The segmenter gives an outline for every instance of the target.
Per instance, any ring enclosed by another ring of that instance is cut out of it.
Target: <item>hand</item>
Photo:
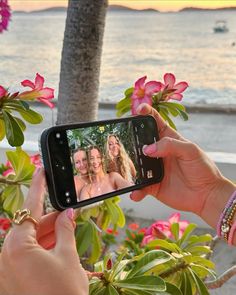
[[[169,206],[179,210],[190,211],[199,215],[212,226],[216,226],[216,221],[220,214],[220,210],[224,208],[225,203],[235,188],[232,183],[227,180],[223,177],[214,163],[197,145],[185,139],[177,132],[168,126],[155,109],[146,104],[141,104],[138,109],[139,114],[144,115],[151,114],[155,119],[159,130],[163,130],[160,134],[160,141],[144,148],[145,154],[150,157],[162,157],[164,162],[164,178],[161,183],[149,186],[139,191],[134,191],[131,195],[131,199],[135,201],[140,201],[147,195],[152,195]],[[226,201],[219,205],[213,213],[214,202],[211,206],[212,212],[205,215],[205,205],[209,200],[213,200],[221,193],[221,201],[226,197]]]
[[[42,169],[38,174],[34,176],[24,208],[30,209],[33,218],[39,221],[39,225],[36,230],[34,223],[26,220],[20,225],[14,225],[5,240],[0,258],[0,294],[9,295],[21,294],[28,295],[58,295],[63,294],[88,295],[88,279],[78,257],[74,236],[74,232],[73,209],[68,209],[60,213],[53,213],[42,218],[45,181]]]

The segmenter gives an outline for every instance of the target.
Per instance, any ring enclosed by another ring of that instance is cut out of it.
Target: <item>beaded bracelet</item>
[[[228,243],[231,247],[233,244],[233,240],[236,229],[236,221],[235,221],[230,230],[228,238]]]
[[[217,234],[219,237],[223,237],[227,242],[228,240],[229,233],[231,228],[234,215],[236,212],[236,191],[235,191],[230,198],[227,203],[225,207],[220,216],[219,220],[217,224]]]

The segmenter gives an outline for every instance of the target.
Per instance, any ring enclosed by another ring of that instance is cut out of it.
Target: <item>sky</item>
[[[211,8],[228,7],[235,6],[236,8],[236,0],[225,0],[221,1],[215,0],[174,0],[170,1],[166,0],[145,0],[147,1],[141,0],[109,0],[109,4],[113,4],[122,5],[137,9],[152,8],[162,11],[177,11],[185,7],[190,7]],[[23,10],[28,11],[47,8],[57,6],[67,6],[68,0],[8,0],[10,5],[13,10]]]

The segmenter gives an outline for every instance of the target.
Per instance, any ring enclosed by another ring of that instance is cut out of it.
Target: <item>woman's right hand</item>
[[[165,121],[161,118],[157,111],[147,104],[141,104],[137,110],[140,115],[151,115],[155,118],[160,134],[160,140],[157,142],[143,148],[145,154],[150,157],[162,157],[164,162],[164,177],[161,183],[146,187],[139,191],[134,191],[130,196],[133,201],[140,201],[147,195],[152,195],[167,205],[178,210],[189,211],[193,212],[201,216],[206,222],[215,227],[220,213],[231,194],[235,190],[235,186],[228,180],[223,177],[214,163],[197,145],[185,139],[177,132],[170,127],[166,125]],[[210,208],[210,215],[208,210]]]

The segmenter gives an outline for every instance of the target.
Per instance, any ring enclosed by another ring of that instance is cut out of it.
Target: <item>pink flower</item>
[[[11,15],[10,8],[7,2],[9,1],[5,0],[0,0],[0,33],[4,31],[2,30],[7,30],[8,25],[10,18]]]
[[[0,99],[4,97],[5,96],[7,92],[5,88],[4,87],[0,85]]]
[[[34,84],[33,82],[29,80],[25,80],[21,82],[22,86],[27,87],[29,87],[33,89],[32,91],[26,91],[20,94],[19,97],[21,99],[33,100],[36,99],[47,105],[51,108],[55,107],[54,106],[53,102],[48,101],[54,98],[54,89],[46,87],[44,88],[43,89],[44,79],[41,75],[40,76],[37,72]]]
[[[184,230],[185,230],[189,223],[188,221],[180,221],[180,213],[174,213],[169,217],[168,221],[160,220],[157,221],[147,228],[143,239],[141,245],[145,245],[151,241],[157,238],[173,238],[171,231],[171,226],[174,222],[179,224],[179,236],[180,238],[183,234]]]
[[[146,81],[147,76],[143,76],[145,77],[142,77],[135,82],[134,90],[132,95],[131,98],[131,107],[132,113],[133,115],[137,114],[137,107],[142,103],[146,103],[150,105],[152,105],[152,98],[153,94],[159,91],[160,91],[162,83],[155,81],[150,81],[145,84],[145,79]]]
[[[35,167],[36,168],[41,168],[42,166],[41,157],[40,159],[40,154],[36,154],[32,156],[30,156],[30,160],[31,162]],[[5,165],[8,169],[3,172],[2,174],[5,178],[6,177],[11,174],[15,174],[15,173],[10,161],[7,161]]]
[[[31,163],[35,165],[35,168],[41,168],[42,166],[42,164],[40,154],[36,154],[32,156],[30,156]]]
[[[166,73],[164,76],[164,83],[165,84],[161,83],[161,91],[169,90],[169,91],[173,90],[173,92],[171,92],[165,96],[165,99],[166,101],[171,99],[178,100],[182,100],[183,96],[181,93],[188,87],[188,83],[183,81],[176,84],[175,85],[176,79],[173,73]]]

